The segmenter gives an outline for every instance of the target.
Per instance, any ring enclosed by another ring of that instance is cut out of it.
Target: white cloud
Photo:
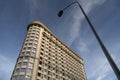
[[[87,39],[87,41],[83,39],[78,40],[81,41],[77,44],[77,48],[81,51],[78,53],[81,53],[82,52],[86,54],[82,54],[83,58],[84,58],[84,62],[87,75],[88,79],[89,80],[95,79],[96,80],[106,80],[106,78],[110,78],[110,80],[115,80],[116,78],[116,76],[115,76],[113,71],[110,65],[109,64],[109,63],[104,55],[104,54],[101,48],[95,47],[94,50],[90,49],[92,48],[88,46],[92,46],[93,43],[94,45],[94,41],[92,38],[91,41],[88,41]],[[111,43],[114,45],[109,45],[109,47],[110,51],[109,51],[111,55],[118,67],[119,69],[120,65],[119,65],[120,63],[120,58],[119,60],[120,55],[118,54],[120,50],[120,44],[119,46],[118,42],[114,42],[116,43]],[[112,74],[112,77],[109,75]]]
[[[110,77],[111,79],[112,80],[117,80],[115,79],[116,77],[117,76],[112,76],[112,77],[108,76],[109,74],[113,73],[114,75],[114,72],[108,62],[107,60],[106,62],[102,68],[101,70],[100,67],[98,71],[97,72],[99,73],[100,71],[100,74],[95,74],[94,76],[97,76],[96,80],[106,80],[104,79],[108,77],[109,78]],[[118,60],[117,56],[114,55],[114,56],[115,62],[117,58]],[[119,64],[120,62],[120,60],[119,60],[115,63]]]
[[[72,16],[72,23],[70,29],[70,35],[69,44],[71,45],[74,41],[79,35],[80,33],[78,32],[81,32],[81,27],[82,27],[80,22],[82,22],[84,18],[84,17],[82,14],[81,16],[80,9],[76,8],[76,12],[75,10],[71,12],[75,12],[74,13]],[[82,5],[87,15],[89,12],[90,12],[93,7],[93,6],[98,5],[100,5],[106,2],[106,0],[96,0],[98,1],[94,0],[84,0],[80,2]],[[84,5],[83,6],[83,4],[84,4]],[[75,9],[75,8],[74,7],[74,9]]]
[[[105,80],[106,76],[108,76],[112,70],[108,62],[105,57],[106,56],[101,56],[91,55],[95,58],[93,59],[88,61],[88,59],[87,61],[88,57],[90,58],[90,56],[88,56],[87,55],[86,60],[87,62],[85,66],[87,66],[86,69],[88,79],[92,79],[92,78],[96,80]],[[79,12],[77,10],[73,15],[73,19],[74,21],[72,25],[70,26],[72,26],[70,30],[71,39],[70,40],[71,43],[69,44],[72,44],[80,34],[80,32],[82,32],[80,28],[81,24],[80,21],[81,21],[85,18],[82,16],[83,17],[78,17],[79,15],[78,16]],[[82,2],[82,6],[83,6],[87,14],[88,13],[91,11],[92,7],[96,5],[100,5],[104,4],[107,0],[82,0],[85,2]],[[83,52],[87,52],[89,51],[88,46],[91,46],[91,42],[92,44],[93,42],[94,41],[85,43],[84,41],[80,41],[77,46],[78,49]],[[120,47],[117,46],[117,49],[120,48]],[[97,53],[92,53],[95,54]],[[115,56],[114,58],[116,59]],[[94,66],[89,66],[92,65]],[[99,54],[101,54],[100,52]],[[83,5],[84,4],[86,5]]]
[[[88,79],[94,78],[95,80],[102,80],[110,73],[111,69],[107,61],[103,58],[102,58],[97,57],[97,58],[96,62],[94,64],[96,65],[91,67],[93,67],[89,74],[88,75]],[[99,61],[98,59],[99,58]],[[105,60],[105,61],[104,62],[104,60]],[[95,79],[95,78],[96,78],[97,79]]]
[[[85,54],[82,54],[84,58],[85,68],[86,69],[86,73],[87,73],[88,80],[90,79],[91,80],[94,79],[94,80],[106,80],[106,78],[109,78],[110,77],[110,80],[115,80],[116,77],[114,75],[111,77],[111,76],[109,76],[110,74],[114,74],[113,70],[112,69],[105,57],[105,56],[103,56],[103,53],[102,50],[100,49],[101,51],[98,50],[98,49],[96,49],[96,48],[99,48],[97,46],[95,49],[97,50],[92,53],[92,51],[90,50],[91,48],[89,48],[89,46],[93,46],[91,44],[95,42],[92,39],[91,42],[88,41],[88,42],[86,40],[85,41],[80,39],[81,37],[79,38],[80,41],[78,42],[77,47],[80,50],[80,52],[84,52],[84,53],[89,51],[89,54],[86,55]],[[79,15],[78,16],[79,12],[75,12],[75,14],[73,14],[73,19],[76,22],[71,25],[72,26],[70,30],[70,34],[71,34],[71,41],[70,40],[71,44],[76,40],[76,38],[78,38],[78,36],[80,36],[81,35],[80,32],[82,32],[81,27],[80,28],[81,24],[80,21],[83,21],[83,17],[79,17]],[[101,5],[104,4],[107,0],[83,0],[84,2],[82,2],[82,4],[86,12],[86,13],[89,13],[94,5],[95,6],[95,5]],[[117,53],[120,52],[120,45],[118,44],[119,42],[116,42],[116,44],[113,43],[111,43],[115,45],[109,47],[111,47],[110,49],[111,49],[112,52],[114,52],[113,54],[111,54],[113,58],[113,56],[115,61],[117,61],[116,63],[119,64],[120,63],[120,60],[119,57],[120,57],[120,55]],[[120,65],[117,66],[120,67]],[[112,77],[115,77],[114,79]],[[84,6],[83,4],[85,4]],[[114,55],[114,53],[116,54]],[[94,56],[93,54],[95,54]],[[98,55],[99,53],[100,55]],[[98,52],[98,53],[95,53]],[[89,55],[92,54],[92,55]],[[75,25],[73,26],[73,25]],[[102,54],[102,55],[101,54]],[[117,55],[117,56],[116,56]]]
[[[77,19],[74,18],[72,23],[71,26],[70,31],[70,35],[69,44],[72,44],[75,39],[79,36],[79,32],[81,23],[80,22],[80,18],[75,18]]]
[[[35,14],[36,10],[38,7],[38,1],[36,0],[26,0],[26,3],[28,3],[29,9],[29,15],[31,19],[34,19]]]
[[[108,75],[111,70],[110,66],[109,68],[107,61],[102,68],[103,69],[100,69],[96,72],[99,73],[95,75],[97,76],[96,80],[102,80]]]
[[[14,65],[14,63],[7,57],[1,54],[0,55],[0,69],[1,75],[0,76],[0,80],[7,80],[11,78],[9,77],[11,77]]]
[[[84,9],[85,9],[86,13],[89,13],[93,7],[97,5],[101,5],[105,3],[107,0],[86,0],[80,1],[82,0],[78,1],[80,2]]]
[[[82,52],[89,52],[88,45],[85,43],[84,42],[80,42],[79,44],[78,42],[77,49],[80,50]]]
[[[110,78],[110,80],[114,80],[117,78],[115,77],[117,76],[113,75],[114,73],[105,56],[98,56],[102,53],[100,51],[99,54],[95,53],[92,54],[95,54],[91,56],[92,59],[89,58],[89,61],[87,58],[86,65],[86,69],[88,80],[90,79],[91,80],[91,79],[100,80],[106,80],[106,78]],[[118,64],[120,63],[120,60],[118,56],[117,55],[112,55],[112,58],[114,56],[114,61],[118,61],[115,63]],[[110,74],[112,74],[112,76],[111,78]]]

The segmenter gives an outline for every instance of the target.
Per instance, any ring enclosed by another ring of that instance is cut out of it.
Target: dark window
[[[41,60],[44,58],[40,57]]]
[[[30,39],[30,41],[33,41],[33,39]]]
[[[27,62],[23,62],[22,65],[23,66],[27,66]]]
[[[20,69],[16,69],[15,73],[19,73],[20,71]]]
[[[41,76],[41,73],[38,73],[38,76]]]
[[[15,76],[14,75],[13,80],[17,80],[17,76]]]
[[[29,43],[29,45],[32,45],[32,43]]]
[[[29,58],[30,57],[26,56],[25,55],[24,60],[28,60]]]
[[[26,68],[22,68],[21,71],[22,72],[26,72]]]
[[[27,47],[27,50],[31,50],[31,47]]]
[[[22,57],[18,58],[21,60],[24,58]]]
[[[39,67],[39,70],[41,70],[41,67]]]
[[[27,73],[31,73],[32,71],[32,69],[28,69],[27,72]]]
[[[21,62],[20,63],[19,61],[18,66],[21,66]]]
[[[29,55],[30,55],[30,51],[27,51],[26,54]]]
[[[42,61],[38,61],[40,62],[38,63],[42,65]]]
[[[31,49],[35,51],[37,49],[35,48]]]
[[[24,76],[22,75],[20,75],[18,80],[24,80]]]
[[[43,53],[40,54],[43,55]]]

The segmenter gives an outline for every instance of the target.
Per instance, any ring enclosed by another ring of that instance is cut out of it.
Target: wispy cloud
[[[99,50],[98,51],[98,47],[94,48],[96,50],[92,51],[91,51],[92,49],[88,47],[93,45],[90,44],[94,43],[94,40],[91,39],[91,41],[87,40],[89,39],[85,40],[86,41],[79,39],[82,37],[78,37],[82,34],[80,34],[82,31],[81,26],[82,28],[82,22],[84,19],[84,17],[83,16],[79,17],[79,8],[78,10],[73,12],[75,13],[72,15],[73,23],[72,21],[70,29],[70,33],[69,36],[70,34],[69,43],[70,45],[76,41],[76,39],[80,40],[76,46],[76,48],[80,50],[80,54],[82,51],[83,53],[87,52],[91,53],[90,54],[86,56],[85,54],[81,54],[84,55],[85,59],[84,60],[86,65],[85,66],[87,74],[88,79],[91,80],[108,80],[105,78],[109,78],[109,80],[113,80],[111,79],[115,80],[115,77],[114,72],[112,70],[108,62],[105,57],[102,53],[103,53],[101,49]],[[107,0],[83,0],[81,3],[84,8],[86,13],[88,14],[92,9],[93,7],[104,4]],[[120,50],[119,42],[115,42],[118,44],[111,43],[115,45],[111,46],[111,51],[114,47],[115,51],[113,52],[119,52]],[[119,62],[120,64],[119,59],[120,56],[117,54],[118,55],[117,57],[115,53],[115,55],[113,54],[112,53],[112,58],[114,55],[114,60],[116,60],[118,65]],[[110,78],[112,77],[110,76],[108,75],[111,75],[111,73],[114,78]]]
[[[12,74],[13,69],[14,65],[14,63],[7,57],[1,54],[0,55],[0,72],[1,72],[0,76],[0,80],[6,80],[10,79],[10,77]]]
[[[83,42],[79,42],[77,46],[77,49],[81,51],[82,52],[89,52],[89,49],[87,44]]]
[[[97,5],[101,5],[105,3],[107,0],[82,0],[84,1],[78,0],[81,4],[85,10],[87,14],[88,13],[89,13],[93,7]]]
[[[75,16],[79,13],[75,12],[75,15],[73,15],[73,19],[71,23],[70,34],[69,44],[71,45],[75,39],[79,36],[79,31],[81,27],[81,25],[80,21],[82,20],[81,17]]]
[[[38,7],[38,0],[28,0],[30,1],[27,0],[26,3],[28,4],[29,8],[28,7],[29,11],[29,16],[33,21],[35,14],[36,10]]]
[[[81,29],[82,23],[79,22],[82,22],[84,20],[84,16],[80,14],[79,15],[80,11],[79,9],[76,9],[76,11],[72,11],[75,13],[72,15],[72,22],[70,30],[70,35],[69,44],[71,45],[74,41],[79,35],[82,30]],[[86,14],[88,14],[94,6],[99,5],[101,5],[107,1],[105,0],[96,0],[98,1],[94,0],[82,0],[84,1],[80,1],[80,2],[85,10]],[[83,6],[83,4],[84,4],[84,5]]]
[[[98,68],[99,70],[96,72],[98,73],[93,76],[97,76],[96,80],[106,80],[107,77],[107,79],[110,78],[109,80],[116,80],[116,76],[111,75],[113,76],[111,78],[110,74],[114,74],[114,72],[108,62],[107,60],[104,64],[105,65],[101,68],[102,69]],[[117,56],[114,55],[114,58],[115,60],[118,59]],[[115,63],[119,64],[120,62],[120,60],[119,60]],[[99,74],[99,72],[100,72],[100,73]],[[109,76],[108,77],[108,75],[109,75]]]
[[[89,57],[90,56],[86,56],[86,59],[83,59],[87,62],[84,64],[86,64],[85,68],[86,67],[87,76],[89,80],[95,79],[96,80],[106,80],[107,79],[112,80],[116,80],[116,76],[115,76],[113,71],[110,65],[109,64],[109,63],[105,57],[105,56],[102,55],[101,57],[100,55],[102,52],[97,49],[92,53],[95,54]],[[113,59],[115,60],[113,61],[117,61],[114,63],[118,64],[120,64],[120,58],[119,60],[120,55],[117,55],[113,53],[111,54]],[[119,46],[115,44],[115,45],[112,46],[112,48],[114,48],[118,49],[119,47]],[[116,50],[117,53],[119,50]],[[91,55],[91,50],[90,53]],[[117,66],[119,67],[120,65]],[[89,68],[88,66],[89,64]],[[97,52],[99,53],[96,53]],[[95,66],[92,66],[93,65]]]
[[[96,80],[103,80],[109,73],[111,69],[108,65],[107,61],[106,63],[103,64],[103,67],[99,68],[98,69],[97,74],[94,75],[97,76]],[[100,65],[102,65],[101,63]]]
[[[90,79],[100,80],[104,80],[105,77],[110,73],[111,69],[111,68],[108,63],[104,57],[95,57],[97,58],[96,61],[92,62],[94,63],[94,66],[92,66],[91,70],[89,69],[88,73],[89,71],[88,75],[88,79],[92,80]]]

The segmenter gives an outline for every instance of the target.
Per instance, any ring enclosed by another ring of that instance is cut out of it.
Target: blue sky
[[[85,70],[87,75],[88,80],[117,80],[117,79],[113,72],[100,47],[97,41],[85,19],[78,6],[76,5],[71,6],[70,8],[65,11],[63,16],[61,18],[57,17],[57,15],[58,11],[62,9],[69,4],[76,0],[0,0],[0,40],[0,80],[9,80],[16,62],[19,53],[24,39],[27,31],[26,29],[28,24],[34,20],[38,20],[45,24],[57,37],[77,53],[81,55],[84,61]],[[100,37],[115,61],[119,69],[120,69],[120,35],[119,37],[120,31],[120,9],[119,11],[120,5],[120,1],[118,0],[77,0],[80,2],[84,9],[94,26]]]

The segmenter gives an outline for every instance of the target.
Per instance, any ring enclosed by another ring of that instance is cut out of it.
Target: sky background
[[[87,75],[88,80],[117,80],[116,75],[115,77],[114,73],[105,57],[103,52],[100,47],[96,39],[79,8],[76,4],[71,6],[70,8],[65,11],[63,16],[60,19],[57,15],[58,12],[69,4],[76,0],[0,0],[0,80],[9,80],[15,65],[17,57],[18,57],[24,39],[27,32],[27,25],[31,22],[35,20],[41,21],[44,24],[63,42],[77,53],[81,55],[84,61],[85,71]],[[115,61],[119,69],[120,69],[120,8],[120,0],[78,0],[93,24],[100,37]]]

